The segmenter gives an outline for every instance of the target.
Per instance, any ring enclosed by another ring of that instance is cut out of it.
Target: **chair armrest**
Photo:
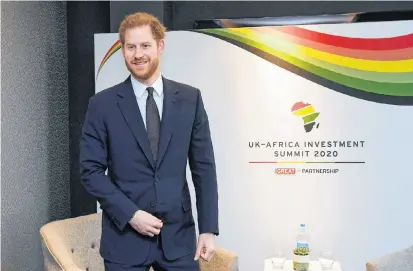
[[[209,262],[207,262],[201,259],[199,260],[200,262],[201,271],[238,271],[238,256],[234,253],[230,251],[226,250],[222,248],[217,248],[214,255]]]
[[[41,228],[40,232],[42,240],[42,249],[44,260],[44,271],[82,271],[82,269],[78,268],[74,262],[68,248],[58,235],[51,231],[46,234],[44,229],[49,226],[47,224]]]

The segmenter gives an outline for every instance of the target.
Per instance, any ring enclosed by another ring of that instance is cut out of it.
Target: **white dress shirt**
[[[145,126],[146,128],[146,102],[148,95],[146,88],[149,87],[145,85],[138,81],[132,76],[131,75],[132,88],[133,86],[134,93],[136,97],[140,112],[142,116]],[[162,76],[160,75],[157,80],[150,86],[154,88],[153,96],[158,108],[159,113],[160,117],[160,120],[162,120],[163,104],[163,96],[164,98],[163,85]]]

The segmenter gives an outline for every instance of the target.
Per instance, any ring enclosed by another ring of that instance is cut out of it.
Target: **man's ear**
[[[159,54],[162,54],[164,51],[165,44],[164,39],[160,39],[162,40],[159,40],[158,45],[158,50]]]

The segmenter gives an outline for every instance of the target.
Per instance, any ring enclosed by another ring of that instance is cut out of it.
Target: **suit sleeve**
[[[213,146],[212,143],[208,118],[207,114],[205,110],[201,94],[199,90],[197,90],[197,98],[196,113],[191,136],[189,155],[189,164],[196,194],[196,199],[198,218],[199,233],[213,233],[217,235],[219,234],[218,216],[218,194],[216,170]]]
[[[99,114],[97,101],[92,97],[89,101],[88,109],[85,116],[80,143],[80,173],[82,183],[88,193],[95,197],[100,204],[102,209],[109,215],[118,228],[122,231],[134,214],[139,208],[115,185],[105,173],[108,161],[107,152],[107,135],[105,125],[100,114]]]

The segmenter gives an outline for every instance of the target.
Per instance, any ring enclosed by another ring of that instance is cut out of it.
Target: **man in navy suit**
[[[100,252],[104,260],[105,269],[110,271],[125,270],[143,271],[152,266],[154,270],[199,271],[199,257],[209,262],[215,250],[215,235],[219,235],[218,224],[218,195],[216,171],[208,118],[204,106],[200,91],[193,87],[164,78],[160,73],[159,58],[164,50],[164,41],[165,29],[158,19],[148,13],[136,13],[126,17],[120,26],[119,33],[126,65],[131,74],[124,82],[102,91],[91,97],[83,126],[80,148],[80,162],[82,183],[87,191],[97,199],[102,209],[102,234]],[[190,195],[186,177],[187,160],[190,167],[196,194],[199,236],[197,241]]]

